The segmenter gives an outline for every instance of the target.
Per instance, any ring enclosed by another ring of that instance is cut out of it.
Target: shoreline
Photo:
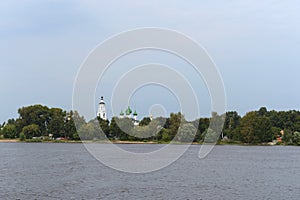
[[[17,139],[0,139],[0,143],[12,143],[19,142],[19,140]]]
[[[98,143],[107,144],[110,142],[104,141],[100,141],[102,140],[96,141],[88,140],[84,141],[78,140],[61,140],[43,141],[41,140],[37,141],[33,140],[21,141],[18,139],[0,139],[0,143],[66,143],[70,144],[87,143]],[[296,145],[290,145],[280,144],[280,145],[264,143],[262,144],[251,144],[235,142],[219,142],[214,145],[221,145],[240,146],[298,146]],[[145,142],[141,141],[124,141],[116,140],[114,141],[110,141],[111,143],[116,144],[169,144],[169,142],[163,142],[149,141]],[[204,144],[199,142],[185,143],[175,142],[172,144],[177,145],[186,145],[184,144],[193,145],[202,145]]]

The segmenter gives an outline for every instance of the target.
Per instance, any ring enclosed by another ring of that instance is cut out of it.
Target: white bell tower
[[[106,114],[105,103],[103,99],[103,96],[101,96],[101,99],[98,106],[97,117],[99,117],[104,120],[108,119],[107,118]]]

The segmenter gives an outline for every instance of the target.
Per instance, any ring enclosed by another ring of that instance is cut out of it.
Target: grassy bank
[[[32,139],[27,139],[23,141],[21,141],[18,139],[0,139],[0,143],[13,143],[17,142],[32,143],[110,143],[104,140],[83,140],[85,141],[77,140],[52,140]],[[146,141],[148,140],[142,141],[126,141],[116,140],[112,140],[111,143],[116,144],[168,144],[171,142],[159,141]],[[215,145],[230,145],[249,146],[274,146],[267,143],[251,144],[244,143],[237,141],[220,141]],[[172,142],[172,144],[184,145],[185,144],[189,144],[191,143],[176,142]],[[193,142],[192,145],[201,145],[204,143],[202,142]],[[278,144],[276,145],[289,146],[283,143],[282,144]]]

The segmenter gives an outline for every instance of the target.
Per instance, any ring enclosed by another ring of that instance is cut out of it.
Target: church
[[[136,111],[135,110],[133,114],[132,111],[129,105],[128,107],[125,111],[125,114],[122,110],[120,113],[119,117],[122,118],[131,118],[134,124],[134,125],[138,125],[139,124],[139,120],[137,119],[137,115],[138,115]]]
[[[103,97],[102,95],[98,106],[97,117],[99,117],[104,120],[105,120],[107,119],[106,114],[105,101],[104,103]]]
[[[136,111],[132,112],[132,110],[129,105],[128,108],[124,111],[126,112],[121,111],[119,117],[120,118],[128,118],[132,119],[132,121],[135,126],[139,124],[139,120],[137,118],[138,115]],[[102,95],[98,106],[97,117],[99,117],[104,120],[107,120],[107,118],[105,104],[103,97]]]

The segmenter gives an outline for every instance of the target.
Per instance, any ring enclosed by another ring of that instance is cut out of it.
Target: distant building
[[[132,119],[132,121],[134,125],[138,125],[139,124],[138,115],[136,111],[132,112],[132,110],[129,105],[125,111],[126,112],[121,111],[119,117],[120,118],[128,118]],[[103,97],[102,95],[98,106],[97,117],[99,117],[104,120],[108,119],[107,118],[105,104]]]
[[[132,110],[129,105],[128,107],[125,111],[125,114],[122,110],[120,113],[120,117],[119,115],[120,118],[124,118],[124,117],[132,119],[132,120],[134,124],[134,125],[138,125],[139,124],[139,120],[137,118],[138,115],[136,111],[135,110],[133,114],[132,111]]]
[[[99,117],[104,120],[108,119],[107,118],[106,112],[105,103],[103,99],[103,96],[101,96],[101,99],[98,106],[97,117]]]

